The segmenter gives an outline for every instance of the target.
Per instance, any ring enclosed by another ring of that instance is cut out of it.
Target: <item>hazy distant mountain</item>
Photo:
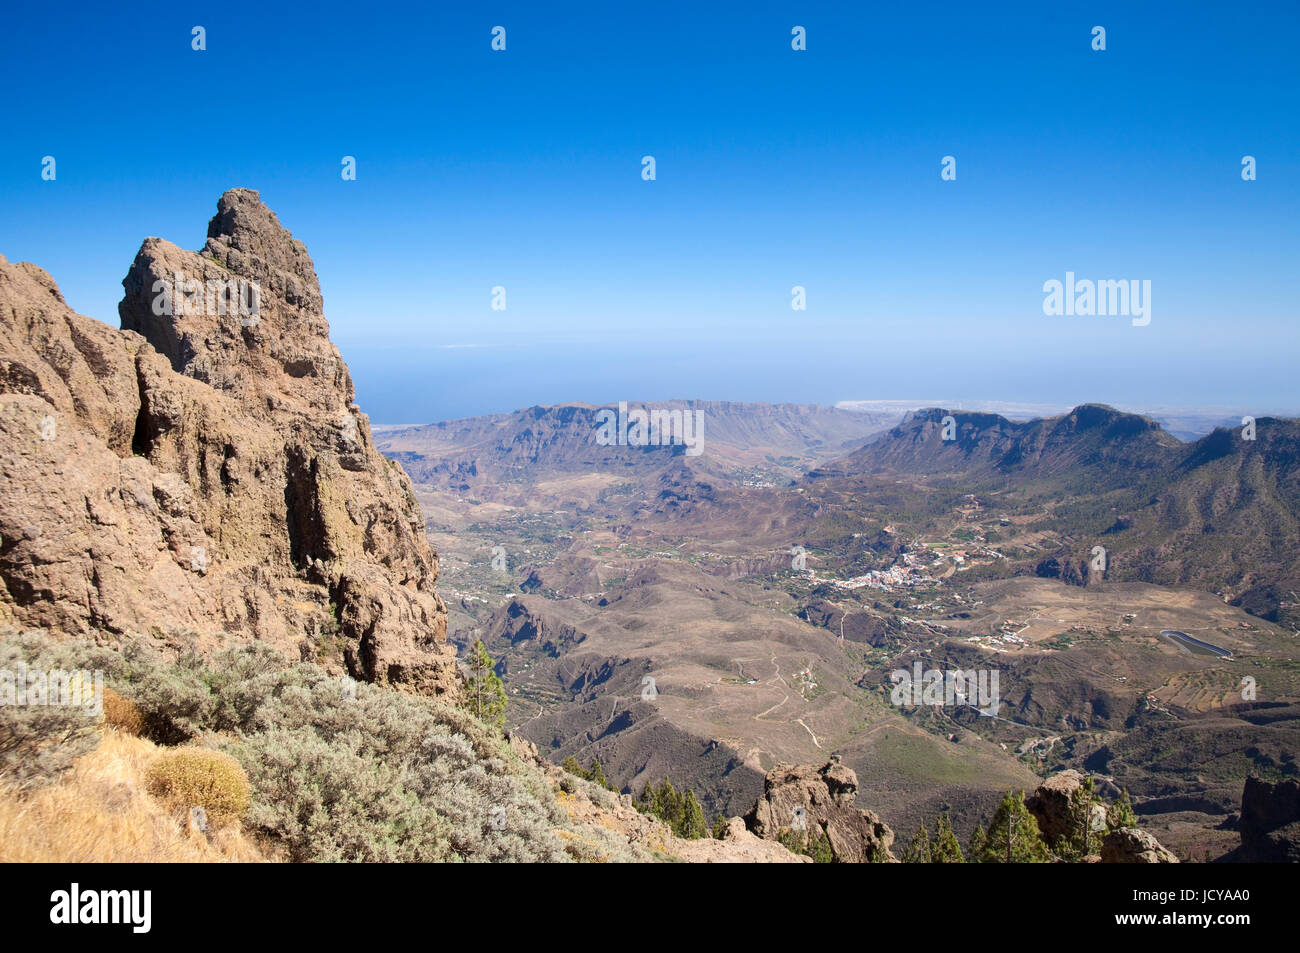
[[[569,404],[531,407],[510,413],[383,430],[375,436],[384,453],[399,461],[418,483],[463,489],[503,483],[538,482],[561,476],[595,472],[646,476],[687,461],[697,471],[718,475],[746,467],[774,468],[774,474],[793,476],[801,466],[844,455],[898,419],[895,415],[855,412],[817,405],[749,403],[717,401],[686,400],[649,403],[629,402],[628,413],[639,409],[689,413],[698,423],[698,454],[690,454],[684,444],[603,443],[597,438],[610,411],[617,411],[617,405]]]
[[[1149,419],[1090,403],[1060,416],[1017,423],[995,414],[956,410],[930,409],[909,414],[903,422],[828,469],[832,473],[868,473],[888,470],[913,474],[927,474],[966,481],[1022,483],[1056,476],[1076,483],[1101,478],[1112,489],[1117,483],[1128,485],[1150,471],[1170,467],[1182,456],[1184,445]],[[947,429],[943,421],[953,418]]]
[[[1298,409],[1209,407],[1112,403],[1114,407],[1124,412],[1148,417],[1159,422],[1164,430],[1184,441],[1193,441],[1208,434],[1217,427],[1241,426],[1243,417],[1282,416],[1300,416]],[[848,400],[837,403],[838,408],[884,415],[893,414],[901,418],[906,413],[934,407],[948,407],[999,415],[1008,419],[1020,421],[1058,416],[1069,412],[1073,408],[1068,404],[1039,403],[987,400],[917,400],[892,399],[888,400]]]

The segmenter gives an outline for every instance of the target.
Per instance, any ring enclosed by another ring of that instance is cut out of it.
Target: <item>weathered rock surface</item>
[[[852,863],[895,860],[890,850],[894,837],[893,831],[874,813],[856,806],[858,780],[855,772],[837,761],[830,761],[820,767],[778,765],[764,778],[764,792],[753,809],[744,818],[745,826],[761,839],[774,840],[784,831],[804,829],[811,838],[823,834],[828,838],[835,862]]]
[[[1066,770],[1053,775],[1045,780],[1026,801],[1026,807],[1037,820],[1040,832],[1049,845],[1069,832],[1071,799],[1084,783],[1084,776],[1076,770]]]
[[[1101,863],[1179,863],[1177,857],[1161,845],[1152,834],[1133,828],[1120,828],[1106,834],[1102,840],[1100,859]]]
[[[1277,782],[1271,782],[1252,777],[1246,780],[1243,788],[1240,819],[1238,825],[1242,844],[1235,859],[1251,862],[1300,862],[1300,781],[1293,779]]]
[[[1026,807],[1038,822],[1039,829],[1050,848],[1059,849],[1061,839],[1070,833],[1071,819],[1071,798],[1084,786],[1085,776],[1076,770],[1067,770],[1056,773],[1045,780],[1026,801]],[[1123,828],[1102,834],[1100,854],[1084,858],[1082,862],[1123,863],[1178,863],[1177,858],[1160,844],[1152,834],[1135,828]],[[1103,804],[1093,803],[1090,823],[1093,831],[1100,834],[1106,830],[1107,810]]]
[[[48,273],[33,265],[0,259],[0,619],[111,640],[117,635],[147,632],[169,647],[210,649],[232,638],[253,638],[348,671],[356,677],[435,695],[456,691],[455,652],[445,644],[445,608],[434,590],[437,568],[406,474],[374,449],[368,419],[356,406],[350,373],[330,339],[312,259],[252,190],[236,189],[222,195],[202,253],[191,253],[154,237],[144,242],[125,279],[120,331],[71,311]]]

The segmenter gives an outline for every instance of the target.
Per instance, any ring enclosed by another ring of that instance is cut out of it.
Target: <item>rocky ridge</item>
[[[438,569],[406,474],[374,449],[368,418],[357,408],[349,370],[329,337],[320,289],[310,257],[253,190],[235,189],[222,194],[202,252],[189,252],[158,238],[145,239],[124,281],[120,331],[71,310],[50,275],[33,264],[0,262],[0,620],[114,641],[114,637],[146,633],[168,648],[209,650],[231,639],[256,639],[370,681],[434,695],[456,692],[455,652],[445,643],[445,608],[434,589]]]

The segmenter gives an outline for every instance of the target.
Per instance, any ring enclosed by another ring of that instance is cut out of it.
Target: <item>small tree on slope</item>
[[[1041,836],[1037,821],[1025,806],[1024,791],[1014,791],[1006,794],[993,817],[988,830],[984,847],[978,861],[988,863],[1041,863],[1050,860],[1049,851]]]
[[[481,640],[476,640],[467,658],[470,674],[465,694],[465,705],[480,721],[500,729],[504,728],[507,703],[507,696],[502,682],[494,670],[494,662]]]

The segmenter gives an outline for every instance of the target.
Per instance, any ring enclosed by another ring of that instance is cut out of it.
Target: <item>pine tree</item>
[[[464,696],[464,706],[481,721],[498,728],[504,728],[507,703],[507,697],[503,683],[494,670],[494,663],[481,640],[476,640],[467,657],[470,674]]]
[[[642,793],[641,798],[645,811],[663,820],[663,798],[662,785],[658,786],[648,782]]]
[[[979,860],[988,863],[1040,863],[1050,860],[1050,854],[1041,836],[1036,818],[1027,810],[1023,790],[1007,793],[994,815],[986,835],[986,841]]]
[[[590,780],[604,788],[611,789],[603,768],[599,759],[594,759],[591,769],[587,776]]]
[[[931,848],[931,863],[965,863],[965,858],[952,827],[948,816],[945,812],[939,818],[936,836]]]
[[[683,814],[679,836],[688,839],[696,839],[703,838],[708,833],[702,809],[692,790],[687,790],[683,803]]]
[[[667,822],[674,832],[681,826],[681,799],[671,781],[664,777],[663,782],[656,791],[654,795],[654,813]]]
[[[685,801],[669,779],[665,779],[658,787],[648,783],[643,792],[642,799],[651,814],[666,822],[675,834],[681,830],[684,815]]]
[[[580,778],[586,779],[590,779],[588,772],[584,771],[580,764],[574,756],[570,755],[563,760],[561,767],[567,772]]]
[[[978,825],[973,832],[967,851],[968,862],[973,863],[981,863],[986,850],[987,839],[985,831],[982,825]]]
[[[1095,817],[1099,800],[1095,792],[1095,783],[1092,777],[1086,777],[1080,787],[1071,793],[1068,817],[1069,824],[1067,832],[1056,846],[1061,857],[1067,860],[1076,862],[1089,855],[1095,853],[1098,841]]]
[[[652,814],[665,822],[676,836],[695,839],[709,836],[710,832],[702,807],[694,792],[688,789],[678,790],[668,778],[659,785],[647,784],[640,797],[640,807],[643,812]],[[714,836],[721,836],[726,826],[726,818],[720,814],[713,825]]]
[[[1120,798],[1107,811],[1107,828],[1112,831],[1122,828],[1136,828],[1138,824],[1138,819],[1132,807],[1130,796],[1126,789],[1121,792]]]
[[[903,863],[930,863],[932,858],[929,834],[923,822],[922,822],[908,847],[904,850]]]
[[[720,812],[715,818],[712,830],[712,836],[716,839],[720,840],[724,838],[728,827],[728,818]]]
[[[683,795],[666,779],[663,786],[662,811],[661,817],[667,822],[675,833],[680,833],[683,825],[685,810],[685,803]]]

